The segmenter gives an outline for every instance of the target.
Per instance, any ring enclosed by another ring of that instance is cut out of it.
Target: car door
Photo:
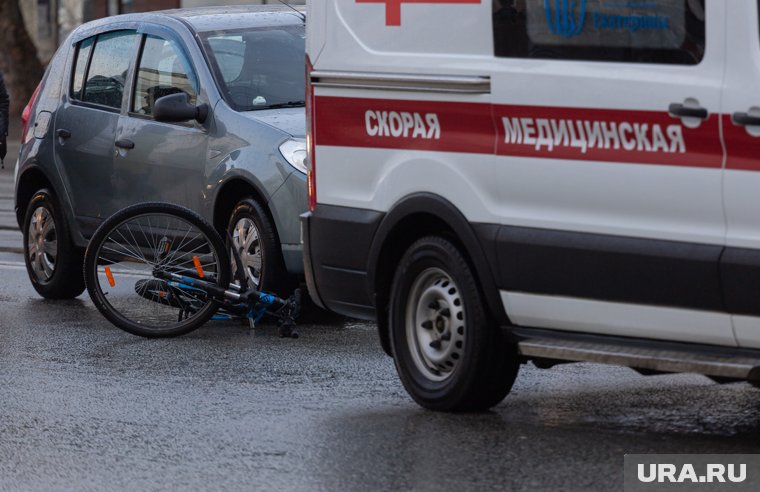
[[[119,121],[116,142],[118,149],[114,162],[114,168],[123,181],[124,188],[131,190],[127,198],[131,203],[150,200],[164,201],[184,205],[199,212],[203,193],[207,140],[207,133],[204,127],[196,121],[169,123],[156,121],[153,117],[153,106],[159,97],[182,92],[187,93],[192,104],[198,104],[199,94],[198,80],[195,69],[181,43],[166,33],[154,34],[143,35],[128,112]]]
[[[723,247],[725,226],[721,187],[723,152],[720,140],[720,87],[723,76],[724,1],[660,0],[642,3],[583,0],[576,2],[533,0],[495,1],[493,18],[496,64],[491,75],[495,122],[498,127],[498,171],[494,175],[502,191],[502,226],[498,239],[502,297],[512,322],[524,325],[617,335],[731,345],[735,343],[728,315],[724,314],[717,264]]]
[[[93,36],[78,43],[72,69],[72,76],[68,94],[57,114],[55,124],[56,152],[57,165],[65,177],[77,221],[86,236],[90,236],[99,222],[118,210],[120,204],[118,198],[120,193],[124,193],[113,167],[114,151],[114,141],[130,66],[134,56],[138,37],[134,30],[118,30]]]
[[[738,341],[741,346],[760,348],[760,270],[760,152],[760,90],[760,29],[757,0],[726,2],[726,23],[733,27],[727,39],[726,56],[726,74],[723,95],[723,131],[727,154],[724,184],[727,225],[726,251],[722,258],[721,269],[727,307],[733,315],[733,322]]]

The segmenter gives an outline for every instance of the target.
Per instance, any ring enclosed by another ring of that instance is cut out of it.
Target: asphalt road
[[[396,376],[392,361],[382,353],[372,324],[335,318],[303,326],[300,340],[279,340],[273,326],[254,331],[235,323],[212,323],[189,335],[171,340],[145,340],[120,331],[104,320],[85,296],[74,301],[50,302],[36,297],[17,254],[0,253],[0,490],[26,491],[187,490],[373,491],[378,490],[621,490],[624,453],[760,453],[760,391],[745,384],[716,385],[701,377],[689,375],[643,377],[627,369],[587,364],[567,365],[547,371],[525,366],[510,397],[489,413],[461,415],[434,414],[417,407],[405,393]]]

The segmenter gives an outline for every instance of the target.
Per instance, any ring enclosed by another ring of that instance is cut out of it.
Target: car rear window
[[[228,104],[237,111],[246,111],[286,106],[302,106],[304,102],[305,70],[305,33],[303,25],[286,25],[246,30],[220,31],[201,33],[205,50],[209,59],[219,88]]]
[[[581,60],[619,62],[680,64],[696,64],[701,61],[705,48],[705,15],[704,0],[651,0],[631,1],[609,0],[493,0],[493,25],[495,56],[502,57]]]

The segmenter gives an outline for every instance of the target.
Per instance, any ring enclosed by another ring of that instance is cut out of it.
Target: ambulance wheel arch
[[[393,279],[400,260],[411,245],[420,238],[428,236],[440,237],[452,243],[465,259],[476,278],[481,297],[485,300],[485,308],[497,324],[501,326],[510,324],[499,295],[498,289],[490,265],[495,264],[495,258],[488,258],[478,236],[496,237],[498,226],[485,225],[476,233],[475,228],[453,204],[438,195],[427,193],[418,193],[403,198],[388,212],[378,227],[368,257],[368,284],[375,293],[376,316],[381,344],[386,354],[391,355],[388,310]]]

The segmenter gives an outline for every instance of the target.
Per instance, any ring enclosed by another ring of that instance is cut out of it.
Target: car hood
[[[284,108],[280,109],[249,111],[239,113],[248,118],[263,123],[287,133],[296,138],[305,138],[305,108]]]

